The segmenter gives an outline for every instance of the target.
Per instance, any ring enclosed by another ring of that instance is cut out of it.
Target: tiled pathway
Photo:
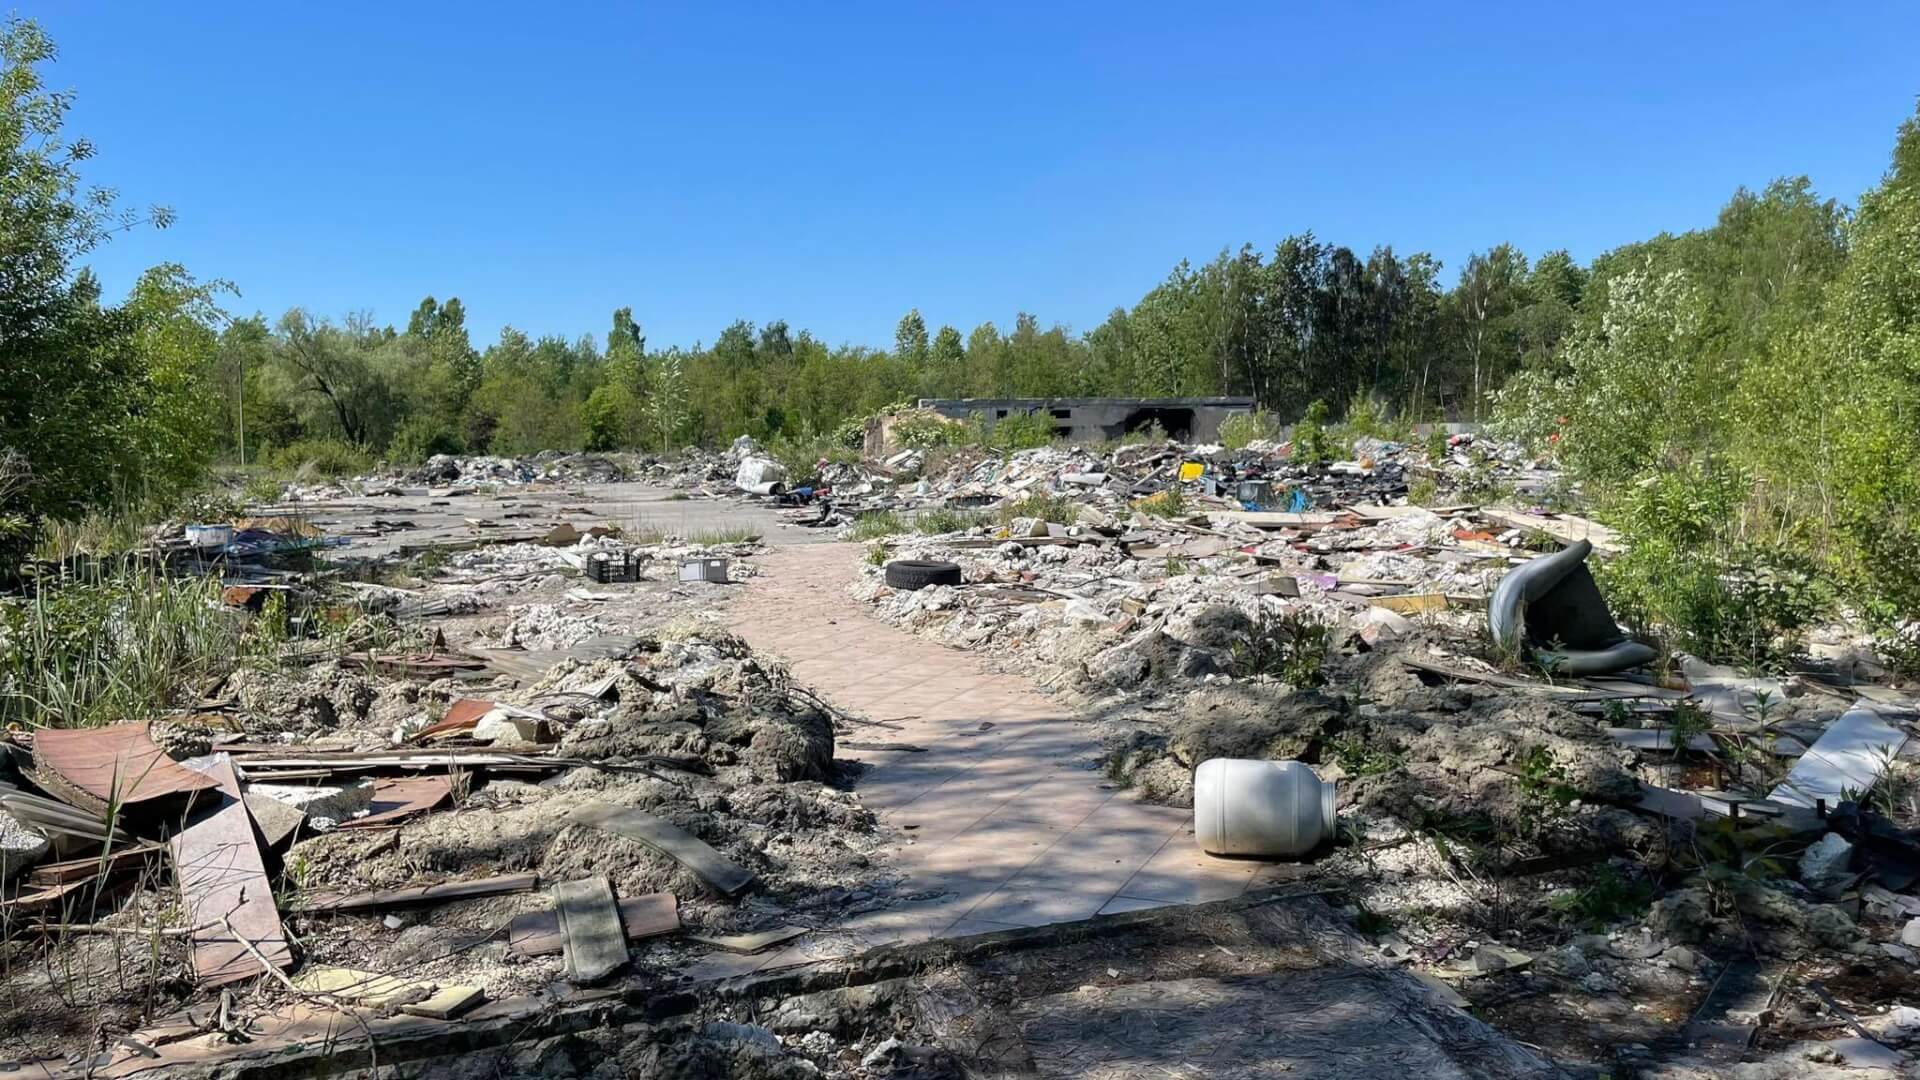
[[[846,593],[865,551],[852,544],[779,548],[757,561],[761,570],[727,612],[730,623],[758,650],[788,659],[797,680],[833,704],[871,722],[841,740],[916,746],[924,752],[842,749],[837,756],[859,758],[877,766],[859,780],[856,791],[902,839],[894,864],[908,875],[907,891],[927,898],[851,918],[831,931],[815,933],[792,948],[762,957],[714,957],[701,966],[700,975],[731,974],[855,952],[880,945],[1082,919],[1101,913],[1228,898],[1244,892],[1263,864],[1207,857],[1192,841],[1191,812],[1137,802],[1098,772],[1098,746],[1022,677],[987,673],[966,653],[928,642],[872,618]]]

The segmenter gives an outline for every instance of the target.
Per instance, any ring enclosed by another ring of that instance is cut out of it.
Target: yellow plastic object
[[[1204,474],[1206,466],[1202,462],[1185,462],[1180,467],[1178,475],[1179,480],[1183,482],[1197,480]]]

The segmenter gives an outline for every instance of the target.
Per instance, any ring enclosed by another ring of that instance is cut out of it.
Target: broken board
[[[554,885],[553,893],[559,928],[564,941],[565,965],[569,980],[579,984],[591,984],[602,980],[628,961],[628,951],[620,913],[608,879],[602,875]]]
[[[680,929],[677,900],[671,893],[657,893],[622,899],[617,903],[627,940],[639,940],[674,932]],[[508,943],[515,952],[525,956],[555,955],[563,952],[564,938],[559,927],[557,910],[525,913],[511,920],[508,927]]]
[[[290,948],[276,907],[251,818],[229,755],[218,754],[181,764],[211,778],[218,788],[210,794],[216,805],[171,839],[171,848],[187,923],[196,929],[192,936],[194,969],[201,986],[219,986],[264,973],[261,963],[244,942],[249,942],[272,967],[285,969],[293,962]]]
[[[572,822],[596,827],[639,842],[685,866],[719,894],[730,896],[745,888],[754,878],[753,873],[727,859],[707,844],[668,821],[640,811],[596,803],[577,809],[571,816]]]
[[[426,903],[432,903],[526,891],[537,888],[537,875],[529,873],[397,889],[350,894],[334,891],[316,892],[295,902],[294,910],[303,912],[346,911]]]
[[[1768,795],[1769,801],[1811,809],[1822,799],[1831,808],[1850,797],[1858,797],[1872,788],[1908,739],[1905,732],[1889,724],[1870,708],[1856,707],[1846,712],[1828,728],[1796,763],[1783,782]]]
[[[805,927],[789,925],[754,933],[720,936],[689,935],[688,940],[730,952],[742,954],[753,954],[794,939],[811,931]]]

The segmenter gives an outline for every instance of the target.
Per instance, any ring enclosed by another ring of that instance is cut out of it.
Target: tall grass
[[[220,604],[220,583],[198,578],[175,578],[129,569],[91,572],[85,579],[45,585],[29,598],[0,601],[0,722],[31,726],[82,727],[145,719],[195,693],[209,678],[229,670],[242,658],[269,650],[284,635],[285,619],[252,619]]]
[[[898,515],[890,511],[876,511],[863,514],[853,524],[849,536],[854,541],[867,541],[876,540],[910,531],[906,522]]]

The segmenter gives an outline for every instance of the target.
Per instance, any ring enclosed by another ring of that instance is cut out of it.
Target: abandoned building
[[[1209,443],[1217,439],[1221,423],[1229,416],[1254,411],[1253,397],[1185,397],[1177,398],[922,398],[917,405],[959,421],[979,413],[989,425],[1012,415],[1048,415],[1054,420],[1056,437],[1078,441],[1113,439],[1145,429],[1156,422],[1174,440]]]

